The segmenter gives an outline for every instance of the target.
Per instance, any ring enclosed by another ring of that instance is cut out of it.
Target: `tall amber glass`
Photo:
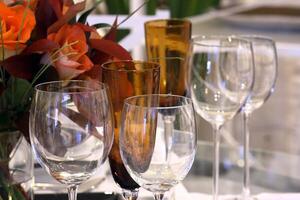
[[[157,20],[149,21],[145,23],[145,37],[147,56],[148,60],[153,61],[159,62],[160,66],[160,94],[170,94],[185,95],[186,89],[185,78],[185,74],[188,70],[188,59],[190,51],[191,43],[191,22],[187,20],[181,19],[163,19]]]
[[[145,94],[152,94],[159,93],[159,83],[160,69],[159,64],[154,62],[132,61],[114,61],[106,63],[101,66],[102,74],[102,81],[108,84],[111,95],[112,102],[114,111],[115,127],[115,133],[114,142],[111,151],[109,155],[109,161],[112,175],[116,183],[121,187],[123,191],[123,195],[125,199],[136,199],[137,197],[139,185],[132,179],[126,170],[121,159],[119,147],[119,133],[121,114],[122,109],[124,100],[128,97],[133,96]]]

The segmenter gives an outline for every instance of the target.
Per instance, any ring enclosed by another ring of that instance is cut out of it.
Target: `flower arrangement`
[[[85,0],[75,4],[72,0],[11,0],[7,3],[0,1],[0,58],[1,62],[0,69],[0,131],[15,130],[21,130],[28,138],[28,113],[33,87],[37,84],[42,82],[58,80],[83,79],[98,79],[100,75],[100,65],[104,62],[113,59],[131,59],[130,54],[126,50],[116,43],[117,19],[110,27],[109,31],[104,36],[97,33],[97,28],[109,25],[100,23],[102,24],[89,25],[86,21],[87,17],[96,7],[101,1],[95,4],[95,6],[85,12],[79,17],[76,18],[77,14],[85,9]]]
[[[0,199],[3,199],[2,195],[8,193],[14,194],[8,199],[19,200],[29,200],[30,198],[22,188],[21,185],[10,186],[6,181],[11,179],[9,176],[9,165],[10,155],[16,145],[18,138],[11,140],[6,139],[7,132],[19,130],[28,140],[29,136],[29,109],[34,86],[39,83],[43,82],[59,80],[84,79],[100,79],[100,65],[104,62],[114,59],[122,59],[131,60],[130,54],[116,42],[117,20],[111,25],[100,23],[101,24],[89,25],[86,21],[88,16],[101,1],[96,2],[95,6],[84,12],[85,8],[85,0],[75,4],[72,0],[10,0],[0,1],[0,134],[1,138],[0,145]],[[105,35],[100,35],[97,30],[99,27],[110,27]],[[78,16],[79,11],[83,14]]]

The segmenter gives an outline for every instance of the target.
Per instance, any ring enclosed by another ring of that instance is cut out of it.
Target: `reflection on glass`
[[[124,99],[131,96],[143,94],[151,94],[159,92],[159,64],[151,62],[133,61],[112,61],[114,62],[109,62],[102,65],[102,81],[108,84],[110,92],[112,99],[113,108],[114,112],[115,128],[115,134],[113,146],[111,151],[109,155],[109,161],[112,175],[116,183],[122,188],[123,192],[123,196],[127,199],[137,199],[139,185],[132,179],[125,168],[121,159],[119,147],[119,131],[121,123],[121,113],[123,106]]]
[[[113,139],[113,126],[112,109],[108,93],[108,89],[106,85],[93,81],[57,81],[55,82],[43,83],[35,87],[35,93],[30,114],[30,133],[31,143],[36,157],[40,164],[45,168],[48,173],[58,181],[68,186],[69,200],[76,200],[78,186],[91,177],[105,160],[111,148]]]
[[[156,200],[162,200],[165,193],[184,179],[191,167],[195,156],[197,140],[196,138],[194,112],[191,99],[185,97],[172,95],[144,95],[131,97],[125,100],[121,121],[120,144],[121,156],[127,170],[134,180],[145,189],[152,192]]]
[[[243,38],[251,42],[253,49],[255,71],[254,84],[253,88],[247,101],[242,110],[243,120],[244,142],[244,169],[243,192],[243,199],[246,200],[251,199],[250,192],[250,177],[249,158],[249,154],[250,149],[249,144],[249,131],[248,124],[249,118],[252,112],[257,109],[261,107],[271,94],[274,90],[274,86],[277,75],[277,58],[276,47],[274,41],[268,38],[261,37],[255,36],[243,36]]]
[[[200,36],[193,39],[193,54],[191,62],[191,68],[188,75],[189,81],[189,90],[197,113],[212,125],[213,129],[214,154],[213,177],[213,198],[214,200],[218,199],[219,162],[220,129],[224,123],[234,117],[246,100],[253,85],[254,70],[253,69],[253,59],[251,43],[245,40],[224,36]]]

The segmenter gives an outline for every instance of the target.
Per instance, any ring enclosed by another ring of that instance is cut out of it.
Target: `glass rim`
[[[176,56],[168,56],[164,57],[157,57],[149,59],[147,59],[151,62],[156,61],[154,62],[159,62],[161,60],[176,60],[185,61],[186,59],[182,57]]]
[[[90,93],[94,93],[101,92],[107,90],[109,88],[107,84],[96,80],[90,81],[92,80],[60,80],[56,81],[49,81],[37,84],[34,88],[35,91],[41,93],[55,93],[62,94],[66,93],[71,94],[77,94]],[[96,84],[97,87],[94,88],[90,91],[76,91],[72,92],[60,91],[49,91],[41,88],[41,87],[54,84],[62,84],[63,86],[63,83],[90,83],[88,82]],[[99,89],[98,87],[99,85]]]
[[[236,35],[236,37],[241,38],[247,40],[253,44],[254,47],[255,45],[256,44],[269,44],[275,47],[276,47],[276,43],[274,39],[271,37],[264,35],[257,35],[253,34],[255,35]]]
[[[190,105],[193,106],[193,103],[191,98],[179,95],[169,94],[145,94],[143,95],[138,95],[129,97],[124,100],[124,107],[125,105],[127,106],[139,108],[144,109],[149,109],[149,108],[158,110],[161,109],[171,109],[178,108]],[[179,99],[186,100],[187,102],[186,104],[173,106],[143,106],[130,103],[131,100],[136,99],[149,98],[151,97],[175,97]]]
[[[206,44],[201,41],[218,40],[225,39],[229,41],[233,40],[240,41],[245,44],[249,44],[247,45],[252,46],[250,41],[241,37],[239,37],[236,35],[197,35],[193,37],[192,37],[191,41],[193,46],[196,45],[206,47],[212,47],[221,48],[226,46],[218,45],[214,44],[215,45]],[[232,46],[236,46],[237,45],[232,45]],[[225,47],[231,47],[229,46],[227,46]],[[197,40],[199,41],[194,41]]]
[[[163,28],[167,27],[170,28],[175,28],[182,27],[186,24],[190,24],[191,26],[191,21],[187,19],[174,18],[168,19],[168,18],[166,19],[157,19],[146,21],[144,24],[145,27],[152,26],[150,27]],[[164,25],[154,24],[157,22],[168,22],[166,21],[182,22],[183,22],[182,24],[170,25],[166,26]]]
[[[270,44],[275,45],[275,42],[272,37],[271,37],[264,35],[252,34],[254,35],[248,34],[250,35],[244,34],[244,35],[243,34],[239,35],[232,35],[238,38],[243,38],[241,39],[249,40],[251,42],[256,41],[254,40],[258,41],[262,41],[272,43]]]
[[[126,72],[135,72],[140,71],[138,72],[144,71],[148,71],[159,70],[160,68],[160,67],[159,63],[150,61],[136,60],[118,60],[116,61],[109,61],[102,64],[101,63],[101,68],[106,70],[109,71]],[[146,68],[140,69],[126,69],[122,68],[118,69],[113,69],[109,67],[106,67],[112,64],[114,63],[132,63],[133,65],[140,64],[144,64],[149,65],[147,64],[152,65]]]

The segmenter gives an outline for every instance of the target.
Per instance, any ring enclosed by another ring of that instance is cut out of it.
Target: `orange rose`
[[[90,70],[94,64],[90,60],[86,54],[88,50],[88,46],[86,42],[86,36],[84,32],[79,25],[70,25],[66,24],[59,29],[57,33],[53,33],[48,35],[47,39],[51,40],[59,44],[61,48],[59,51],[52,59],[54,59],[54,66],[58,72],[60,79],[67,80],[71,79],[86,71]]]
[[[22,49],[25,47],[25,43],[27,42],[36,23],[35,19],[34,14],[30,9],[26,9],[26,7],[22,5],[17,5],[12,7],[8,7],[2,2],[0,2],[0,17],[2,30],[2,34],[4,43],[4,47],[10,50]]]

